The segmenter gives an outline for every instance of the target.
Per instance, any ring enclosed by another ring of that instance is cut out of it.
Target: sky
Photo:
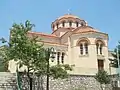
[[[36,28],[35,26],[34,31],[41,32],[49,34],[52,32],[51,28],[51,24],[54,20],[63,15],[69,13],[68,10],[69,10],[71,14],[75,15],[88,22],[88,26],[89,25],[97,29],[102,32],[109,34],[109,49],[112,50],[115,48],[118,43],[118,42],[120,39],[120,0],[0,0],[0,38],[3,37],[7,39],[9,38],[9,32],[11,27],[13,23],[24,23],[26,20],[30,20],[31,22],[31,23],[35,24]]]

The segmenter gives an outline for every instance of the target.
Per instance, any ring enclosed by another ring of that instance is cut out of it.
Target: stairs
[[[14,90],[13,88],[15,88],[16,84],[16,75],[9,72],[0,72],[0,90]],[[10,89],[10,88],[11,88],[12,89]]]
[[[9,80],[13,80],[16,79],[15,75],[11,73],[7,72],[0,72],[0,84],[3,83],[8,83]]]

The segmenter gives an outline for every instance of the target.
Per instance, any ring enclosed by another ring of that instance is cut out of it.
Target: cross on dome
[[[69,8],[68,10],[68,15],[72,13],[69,12],[71,12]]]

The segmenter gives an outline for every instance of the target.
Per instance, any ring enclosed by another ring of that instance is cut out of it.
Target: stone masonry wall
[[[50,85],[50,90],[75,90],[80,88],[80,90],[101,90],[100,85],[95,79],[94,76],[79,75],[70,75],[69,78],[65,79],[56,79],[50,78],[49,82],[50,80],[50,84],[49,87]],[[39,77],[40,84],[39,82],[40,88],[40,90],[46,90],[46,77],[44,76],[40,78]],[[36,84],[34,85],[33,86],[33,90],[38,90],[36,89],[34,88],[36,87],[37,89],[38,84],[37,81],[38,83],[38,78],[36,78],[38,77],[34,78],[34,82],[32,82]],[[106,90],[112,90],[111,87],[111,85],[107,85],[105,89]],[[26,78],[24,77],[24,81],[28,81],[26,80],[25,80]],[[30,90],[27,88],[25,89],[23,90]],[[23,85],[29,85],[27,84],[29,83],[25,84]]]
[[[101,90],[100,85],[94,78],[94,76],[78,75],[71,75],[66,79],[56,79],[50,78],[50,90],[75,90],[79,88],[81,89],[79,90]],[[12,78],[12,75],[9,79],[9,80],[5,77],[10,77],[7,75],[8,76],[3,75],[6,76],[1,78],[5,78],[3,83],[2,79],[1,81],[0,79],[0,90],[17,90],[16,85],[17,87],[15,75],[14,73]],[[33,82],[33,90],[38,90],[37,88],[38,86],[38,81],[39,79],[39,83],[40,89],[39,90],[46,90],[46,76],[42,76],[41,78],[40,76],[38,80],[38,77],[34,77]],[[25,90],[29,90],[28,85],[29,84],[28,81],[29,81],[27,77],[24,75],[20,76],[22,77],[22,84],[23,88],[21,89]],[[112,90],[110,85],[107,85],[106,89],[104,90]],[[114,79],[118,79],[115,77],[117,76],[113,77]],[[6,78],[6,82],[5,80]]]

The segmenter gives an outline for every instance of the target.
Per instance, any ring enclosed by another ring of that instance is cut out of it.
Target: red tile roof
[[[34,32],[30,31],[28,34],[36,35],[41,36],[50,37],[55,38],[59,38],[59,37],[53,34],[46,34],[38,32]]]

